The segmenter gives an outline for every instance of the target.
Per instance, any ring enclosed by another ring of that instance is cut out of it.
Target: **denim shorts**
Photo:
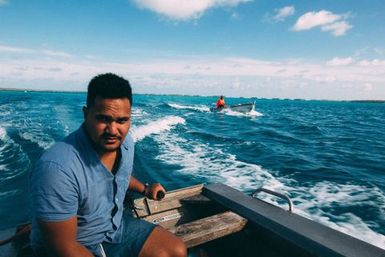
[[[96,257],[138,257],[141,250],[145,242],[150,234],[156,226],[149,222],[135,218],[130,215],[124,215],[124,225],[122,239],[121,243],[115,244],[105,242],[101,244],[97,245],[90,246],[86,246],[94,255]],[[36,257],[54,257],[49,255],[44,248],[33,249],[33,256]],[[102,254],[104,249],[105,255]]]
[[[149,222],[135,218],[129,215],[124,215],[124,228],[123,233],[122,240],[120,244],[115,244],[104,242],[102,245],[104,250],[107,257],[138,257],[141,250],[145,242],[153,230],[157,226]],[[100,257],[104,256],[100,252]]]

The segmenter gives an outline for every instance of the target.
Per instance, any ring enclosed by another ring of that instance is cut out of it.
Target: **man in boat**
[[[216,106],[217,109],[221,109],[226,107],[225,100],[224,102],[224,97],[222,96],[221,95],[217,101]]]
[[[111,73],[95,76],[88,85],[87,100],[87,106],[83,107],[84,122],[78,129],[63,140],[57,143],[43,154],[31,174],[31,197],[33,222],[32,223],[31,246],[37,256],[84,257],[122,256],[145,257],[152,256],[183,257],[187,255],[185,246],[182,240],[166,230],[153,224],[127,215],[123,216],[123,202],[127,189],[141,193],[151,199],[159,200],[157,196],[159,192],[165,193],[165,189],[158,182],[148,186],[132,176],[134,149],[134,143],[132,138],[128,133],[131,123],[132,94],[129,82],[123,78]]]

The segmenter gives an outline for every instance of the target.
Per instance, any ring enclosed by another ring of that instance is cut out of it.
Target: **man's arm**
[[[141,193],[150,199],[161,200],[161,199],[162,198],[158,199],[158,192],[162,191],[164,194],[163,193],[163,197],[166,192],[166,191],[160,183],[154,183],[148,186],[141,182],[137,179],[135,177],[131,176],[129,187],[129,190],[134,191]]]
[[[38,220],[38,224],[40,228],[49,251],[52,252],[53,256],[62,257],[71,257],[75,256],[80,257],[94,257],[92,253],[86,248],[84,246],[77,242],[76,238],[77,232],[77,217],[75,216],[67,220],[63,221],[52,222],[52,221],[49,222]]]

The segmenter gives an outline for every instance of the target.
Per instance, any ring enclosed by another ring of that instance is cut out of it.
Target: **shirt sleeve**
[[[31,193],[31,207],[32,215],[39,220],[48,221],[60,221],[69,219],[77,214],[78,206],[78,190],[75,181],[71,172],[64,169],[58,164],[53,162],[39,162],[36,166],[31,175],[30,185]]]

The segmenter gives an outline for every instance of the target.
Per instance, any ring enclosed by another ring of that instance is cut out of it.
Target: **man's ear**
[[[88,108],[86,106],[82,106],[84,107],[82,108],[84,121],[85,121],[88,114]]]

